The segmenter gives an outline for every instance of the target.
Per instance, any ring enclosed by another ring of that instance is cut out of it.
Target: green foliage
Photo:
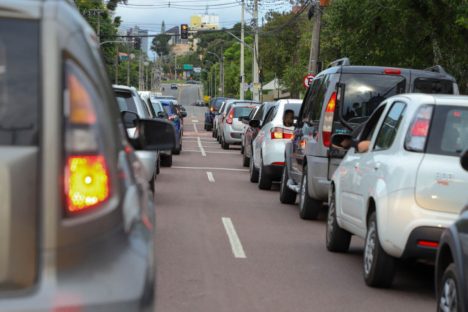
[[[172,36],[164,34],[160,34],[156,36],[155,36],[152,42],[151,50],[155,51],[160,57],[164,56],[169,55],[170,49],[168,43]]]

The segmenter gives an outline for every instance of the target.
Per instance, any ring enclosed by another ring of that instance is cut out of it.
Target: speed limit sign
[[[312,81],[315,76],[313,74],[309,74],[305,76],[303,80],[304,87],[307,88],[311,85]]]

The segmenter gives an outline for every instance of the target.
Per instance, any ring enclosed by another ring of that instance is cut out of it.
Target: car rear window
[[[234,118],[238,118],[242,116],[249,116],[251,112],[255,107],[254,106],[251,106],[247,107],[235,107],[234,112]]]
[[[166,102],[162,102],[163,107],[167,114],[172,115],[170,114],[175,114],[175,108],[174,108],[172,103]]]
[[[366,74],[342,74],[341,82],[345,84],[344,104],[342,106],[342,114],[344,119],[350,123],[361,123],[366,120],[383,100],[394,95],[405,92],[406,80],[403,76],[396,75]]]
[[[453,94],[454,92],[453,88],[454,88],[453,82],[448,80],[444,80],[429,78],[417,78],[414,82],[413,92],[416,93],[439,94]]]
[[[137,108],[131,93],[130,92],[120,91],[115,91],[116,98],[119,106],[120,111],[130,111],[138,114]]]
[[[37,21],[9,19],[0,19],[0,145],[15,146],[23,146],[38,145],[40,101],[39,83],[40,79],[39,58],[39,26]]]
[[[426,152],[432,154],[444,155],[459,156],[462,151],[468,148],[468,108],[455,106],[436,106],[432,123]]]
[[[294,112],[294,116],[297,118],[299,115],[300,110],[301,106],[301,103],[289,103],[285,105],[284,111],[289,110],[293,110]]]

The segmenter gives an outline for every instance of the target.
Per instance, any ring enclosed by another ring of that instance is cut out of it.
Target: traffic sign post
[[[312,74],[308,74],[304,77],[303,82],[303,84],[305,88],[309,88],[309,87],[312,83],[312,81],[315,76]]]

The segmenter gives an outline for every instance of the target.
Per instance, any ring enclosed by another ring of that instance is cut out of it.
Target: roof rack
[[[447,73],[444,68],[440,65],[436,65],[425,69],[423,70],[428,71],[435,72],[443,74],[447,74]]]
[[[349,58],[345,57],[334,61],[329,64],[328,68],[336,66],[347,66],[351,65]]]

